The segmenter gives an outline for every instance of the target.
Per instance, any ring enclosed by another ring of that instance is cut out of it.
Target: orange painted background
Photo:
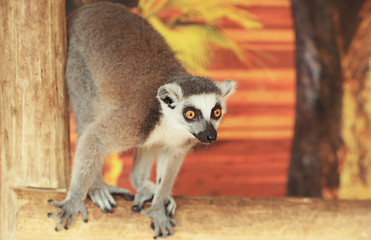
[[[289,0],[257,0],[248,8],[249,12],[255,14],[257,21],[263,24],[263,28],[246,31],[230,22],[224,22],[220,27],[224,28],[230,36],[236,40],[248,56],[251,63],[247,66],[239,62],[237,58],[225,50],[215,49],[215,57],[204,75],[215,80],[233,79],[239,83],[238,91],[228,100],[228,110],[218,131],[218,141],[210,146],[199,146],[186,157],[173,189],[173,195],[274,196],[284,196],[285,192],[293,132],[295,105],[294,35],[290,4]],[[127,152],[116,154],[107,159],[104,169],[104,178],[107,183],[116,185],[133,190],[129,180],[129,176],[132,166],[132,158],[133,150]],[[76,136],[73,132],[75,124],[72,120],[71,137],[73,151]]]

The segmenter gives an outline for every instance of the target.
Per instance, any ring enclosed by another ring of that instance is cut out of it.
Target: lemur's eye
[[[193,110],[189,110],[185,112],[185,117],[190,120],[194,119],[196,115],[196,114]]]
[[[202,115],[201,111],[193,107],[186,107],[183,111],[183,113],[185,120],[190,121],[194,121],[199,120],[202,116]]]
[[[212,118],[217,120],[218,119],[221,117],[222,113],[221,107],[218,105],[213,108],[211,116]]]
[[[214,110],[214,116],[218,118],[221,116],[221,109],[218,109]]]

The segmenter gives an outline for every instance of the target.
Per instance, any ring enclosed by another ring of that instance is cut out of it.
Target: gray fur
[[[183,96],[186,97],[193,95],[207,94],[210,93],[221,94],[221,91],[219,87],[217,87],[215,83],[211,80],[207,78],[195,76],[178,76],[170,78],[170,82],[178,84],[181,88],[183,92]]]
[[[144,201],[153,196],[153,201],[150,209],[141,212],[153,218],[155,236],[172,234],[171,224],[176,224],[172,218],[177,204],[171,196],[172,187],[184,157],[197,140],[191,133],[196,130],[202,133],[202,127],[185,121],[183,114],[185,104],[199,106],[206,115],[210,115],[210,111],[216,102],[220,102],[224,110],[226,97],[232,93],[235,87],[233,82],[217,83],[205,78],[191,76],[181,65],[162,37],[144,20],[121,5],[102,2],[81,7],[68,18],[68,43],[66,74],[66,79],[69,96],[77,118],[78,139],[75,153],[70,186],[66,199],[61,202],[49,202],[62,209],[56,214],[49,214],[50,217],[62,217],[57,227],[57,232],[64,225],[69,229],[78,212],[82,213],[86,222],[87,216],[84,201],[87,195],[105,212],[111,212],[116,203],[111,195],[115,193],[123,194],[127,199],[131,199],[130,191],[105,184],[101,176],[101,169],[105,158],[111,153],[126,150],[133,147],[137,147],[131,179],[132,183],[137,192],[134,202],[140,210]],[[156,156],[158,155],[157,184],[149,181],[149,174]],[[218,121],[205,117],[206,125],[216,128]],[[199,100],[205,93],[207,98]]]

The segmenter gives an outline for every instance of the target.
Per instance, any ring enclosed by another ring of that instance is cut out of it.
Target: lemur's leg
[[[160,185],[163,177],[166,171],[166,168],[168,160],[167,156],[163,154],[158,156],[156,172],[156,179],[157,185]],[[171,217],[174,216],[176,207],[176,203],[172,196],[171,198],[171,192],[169,198],[166,202],[165,206],[166,212],[167,215]]]
[[[157,187],[161,181],[161,176],[162,176],[167,162],[167,158],[163,158],[160,154],[157,164],[156,176],[157,180],[156,179],[157,184],[153,183],[149,178],[150,178],[151,171],[155,158],[158,153],[157,149],[153,148],[142,148],[138,147],[135,152],[134,157],[133,169],[131,173],[131,181],[137,192],[132,206],[132,210],[136,212],[140,212],[143,207],[143,203],[147,201],[152,200],[155,193]],[[176,203],[171,196],[166,203],[166,211],[169,216],[173,216],[175,212]]]
[[[122,145],[118,144],[110,137],[115,130],[115,126],[110,127],[105,123],[114,118],[116,113],[107,114],[109,113],[103,115],[102,119],[99,119],[89,124],[79,138],[74,159],[70,187],[66,197],[64,201],[60,202],[48,201],[53,205],[62,209],[56,214],[49,213],[48,216],[56,218],[63,217],[55,229],[59,231],[64,224],[67,230],[72,224],[78,212],[83,213],[84,221],[87,222],[88,218],[84,202],[86,198],[88,191],[92,185],[95,178],[101,170],[105,157],[109,154],[113,152],[122,150]]]
[[[136,190],[136,194],[132,206],[132,210],[136,212],[140,212],[142,210],[143,204],[146,201],[152,200],[157,186],[150,179],[151,170],[157,153],[157,149],[153,148],[137,147],[135,151],[132,171],[130,177],[132,184]]]
[[[101,172],[99,172],[97,176],[95,178],[90,188],[89,189],[88,194],[89,196],[96,206],[100,207],[103,212],[113,212],[112,208],[116,208],[116,203],[113,197],[112,196],[113,194],[117,194],[121,195],[127,200],[132,200],[135,198],[131,194],[129,190],[113,186],[107,184],[103,181]]]
[[[99,139],[99,138],[92,129],[95,124],[91,123],[79,138],[79,141],[77,145],[72,172],[70,187],[67,196],[64,201],[60,202],[48,201],[54,206],[62,208],[57,214],[48,214],[49,217],[62,217],[62,219],[54,230],[59,231],[64,224],[69,220],[65,228],[68,229],[72,224],[78,212],[82,212],[85,222],[89,221],[84,203],[88,190],[94,179],[101,169],[104,159],[108,153],[106,152]]]
[[[173,150],[169,152],[160,153],[160,158],[166,159],[166,166],[164,166],[164,170],[161,177],[161,181],[156,190],[152,204],[150,208],[146,211],[143,210],[140,212],[153,218],[153,228],[155,237],[165,237],[173,234],[172,225],[177,225],[174,219],[168,215],[167,216],[166,210],[164,207],[170,197],[171,191],[173,185],[185,155],[189,148],[185,149],[179,149]]]

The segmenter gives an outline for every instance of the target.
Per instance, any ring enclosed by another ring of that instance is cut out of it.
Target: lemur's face
[[[223,113],[223,109],[225,109],[225,102],[223,98],[215,94],[207,94],[203,95],[194,95],[190,97],[185,99],[180,109],[184,118],[183,123],[187,130],[201,142],[204,143],[210,143],[216,140],[217,136],[217,132],[216,129],[219,123]]]
[[[183,89],[177,83],[166,84],[160,88],[158,97],[161,103],[163,113],[167,120],[169,125],[175,127],[176,131],[182,131],[187,138],[192,138],[196,137],[201,143],[211,143],[217,139],[217,128],[223,115],[226,111],[226,99],[235,91],[235,83],[230,80],[227,80],[223,82],[214,82],[210,80],[209,84],[214,84],[215,91],[206,91],[202,94],[202,88],[199,92],[201,93],[190,95],[185,94]],[[193,86],[197,88],[201,86]]]

